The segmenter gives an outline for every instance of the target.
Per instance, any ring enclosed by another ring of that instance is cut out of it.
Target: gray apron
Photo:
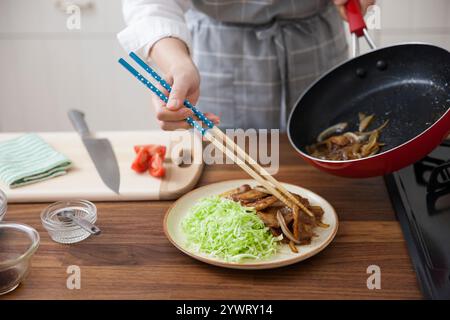
[[[193,0],[193,8],[185,15],[193,38],[193,57],[199,69],[201,77],[201,95],[198,104],[200,110],[212,112],[221,116],[221,128],[263,128],[267,129],[278,128],[284,131],[289,113],[298,98],[311,83],[327,70],[346,59],[348,50],[342,22],[331,0]]]

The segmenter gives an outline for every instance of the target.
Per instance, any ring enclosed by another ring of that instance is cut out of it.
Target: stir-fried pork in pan
[[[258,216],[271,231],[274,236],[284,235],[282,242],[288,243],[292,251],[298,252],[294,244],[304,245],[309,244],[314,236],[314,228],[319,227],[329,227],[322,222],[323,211],[321,207],[317,206],[312,206],[307,199],[295,194],[293,194],[301,203],[313,213],[312,217],[300,209],[296,212],[272,195],[267,190],[260,186],[252,188],[248,185],[243,185],[238,188],[231,190],[220,195],[220,196],[231,199],[239,203],[244,206],[255,208]],[[296,214],[298,215],[296,220]]]
[[[347,128],[348,124],[344,122],[335,125],[328,128],[318,135],[317,143],[307,146],[306,149],[307,153],[314,157],[329,160],[350,160],[364,158],[378,153],[384,144],[378,141],[380,134],[384,127],[389,123],[387,119],[382,125],[375,129],[370,131],[366,131],[374,119],[374,115],[367,115],[359,113],[359,127],[357,132],[342,132]]]

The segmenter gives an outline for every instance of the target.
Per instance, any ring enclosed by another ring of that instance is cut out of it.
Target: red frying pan
[[[433,45],[414,43],[403,44],[377,49],[368,34],[357,0],[349,0],[346,6],[350,29],[352,36],[354,58],[334,68],[320,78],[300,97],[290,115],[288,122],[288,135],[291,143],[305,160],[322,170],[340,176],[360,178],[384,175],[400,169],[419,160],[432,151],[450,132],[450,53],[445,49]],[[306,153],[305,146],[314,143],[320,132],[333,125],[342,122],[348,122],[350,131],[357,131],[357,119],[360,112],[367,114],[375,114],[374,128],[389,118],[389,123],[382,132],[379,140],[386,144],[379,153],[362,159],[339,161],[324,160],[313,157]],[[369,53],[358,56],[358,38],[364,36],[372,49]]]

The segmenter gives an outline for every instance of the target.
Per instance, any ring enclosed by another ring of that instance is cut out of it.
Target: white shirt
[[[123,0],[122,3],[124,17],[127,27],[118,34],[118,39],[123,48],[128,52],[135,51],[146,58],[151,47],[159,40],[166,37],[175,37],[185,42],[190,52],[192,52],[191,47],[191,39],[189,30],[184,15],[191,5],[191,1],[187,0]]]

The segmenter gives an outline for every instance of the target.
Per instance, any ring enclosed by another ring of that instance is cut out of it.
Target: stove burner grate
[[[427,156],[412,166],[405,168],[385,177],[387,187],[395,211],[403,232],[414,267],[423,293],[426,298],[441,299],[450,299],[450,251],[448,247],[450,240],[450,142],[448,139]]]

